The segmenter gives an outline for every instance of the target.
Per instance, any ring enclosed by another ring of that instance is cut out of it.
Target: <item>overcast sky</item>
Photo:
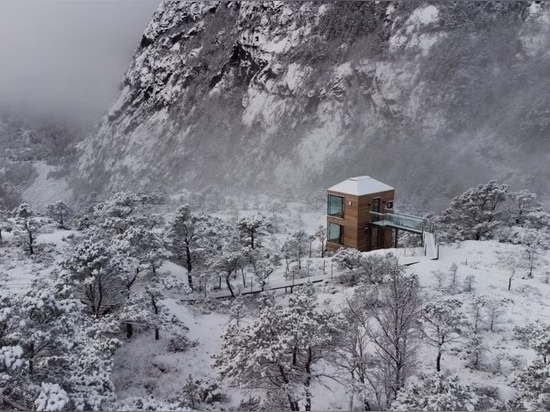
[[[60,110],[72,116],[73,112],[85,114],[86,118],[95,118],[105,111],[117,93],[119,84],[146,27],[161,0],[0,0],[0,102],[14,102],[29,101],[33,106]]]

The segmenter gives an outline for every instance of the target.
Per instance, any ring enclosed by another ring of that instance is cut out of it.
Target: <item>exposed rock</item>
[[[429,203],[430,207],[472,185],[494,177],[538,191],[547,189],[549,178],[550,84],[547,77],[550,59],[547,53],[550,27],[548,5],[525,2],[281,2],[163,2],[145,32],[122,85],[120,96],[100,125],[97,133],[83,144],[78,187],[99,191],[135,187],[213,185],[248,190],[287,187],[325,188],[352,175],[368,174],[396,186],[398,194],[418,204]]]

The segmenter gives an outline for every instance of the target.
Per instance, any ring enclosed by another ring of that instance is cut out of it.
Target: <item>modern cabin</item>
[[[329,188],[327,192],[327,249],[334,252],[343,247],[351,247],[363,251],[367,251],[384,248],[394,247],[394,236],[392,226],[381,224],[393,211],[394,196],[395,192],[394,188],[368,176],[360,176],[347,179]]]

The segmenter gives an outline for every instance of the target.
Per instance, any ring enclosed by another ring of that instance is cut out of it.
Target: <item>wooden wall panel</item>
[[[394,201],[394,190],[388,191],[357,197],[357,196],[331,191],[327,193],[344,198],[344,218],[340,218],[327,216],[327,223],[330,222],[344,226],[344,235],[343,246],[356,248],[361,251],[365,251],[370,250],[370,241],[369,239],[370,231],[366,230],[369,225],[372,221],[372,216],[370,212],[372,208],[372,203],[375,198],[380,197],[381,201],[380,213],[390,213],[394,210],[386,208],[388,202]],[[380,228],[380,245],[391,245],[385,247],[392,247],[393,231],[391,228]],[[342,246],[327,241],[327,249],[335,251]]]

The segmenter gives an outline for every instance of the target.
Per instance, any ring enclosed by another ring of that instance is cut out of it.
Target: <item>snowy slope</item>
[[[533,279],[522,279],[520,275],[513,280],[512,289],[507,291],[510,268],[502,265],[505,256],[521,253],[521,247],[490,241],[483,242],[467,241],[460,245],[442,246],[439,261],[417,255],[417,264],[408,267],[406,271],[419,275],[423,295],[426,301],[444,296],[437,289],[436,282],[433,272],[439,270],[447,273],[453,263],[458,264],[458,278],[461,285],[457,294],[447,296],[463,301],[464,309],[477,295],[495,299],[509,299],[509,303],[503,304],[504,312],[497,321],[494,332],[482,330],[487,348],[483,360],[483,370],[468,369],[464,352],[460,349],[463,341],[444,353],[442,361],[443,370],[458,374],[465,383],[478,383],[497,387],[501,400],[510,400],[515,393],[509,384],[519,364],[524,366],[535,358],[535,352],[525,347],[514,338],[513,330],[515,326],[524,326],[531,322],[550,322],[550,284],[544,282],[543,266],[537,270]],[[165,353],[165,343],[154,342],[150,333],[141,335],[131,341],[119,352],[115,374],[119,396],[123,397],[143,395],[144,388],[158,398],[166,399],[181,388],[188,374],[201,379],[217,379],[217,372],[212,367],[212,355],[219,351],[221,334],[227,320],[227,302],[220,301],[213,312],[202,313],[200,304],[193,309],[173,301],[171,307],[189,328],[189,338],[198,342],[198,346],[180,354]],[[349,400],[343,387],[331,381],[326,381],[330,391],[321,385],[314,386],[313,410],[346,410]],[[318,285],[319,301],[337,308],[351,292],[333,280],[329,280],[327,285]],[[435,371],[436,350],[424,343],[419,350],[420,371]],[[242,393],[222,384],[231,396],[231,404],[237,406],[243,397]],[[472,293],[461,292],[465,280],[468,275],[476,276]],[[284,301],[284,291],[277,295]],[[248,298],[249,305],[253,305],[253,298]],[[548,252],[543,258],[550,258]]]

